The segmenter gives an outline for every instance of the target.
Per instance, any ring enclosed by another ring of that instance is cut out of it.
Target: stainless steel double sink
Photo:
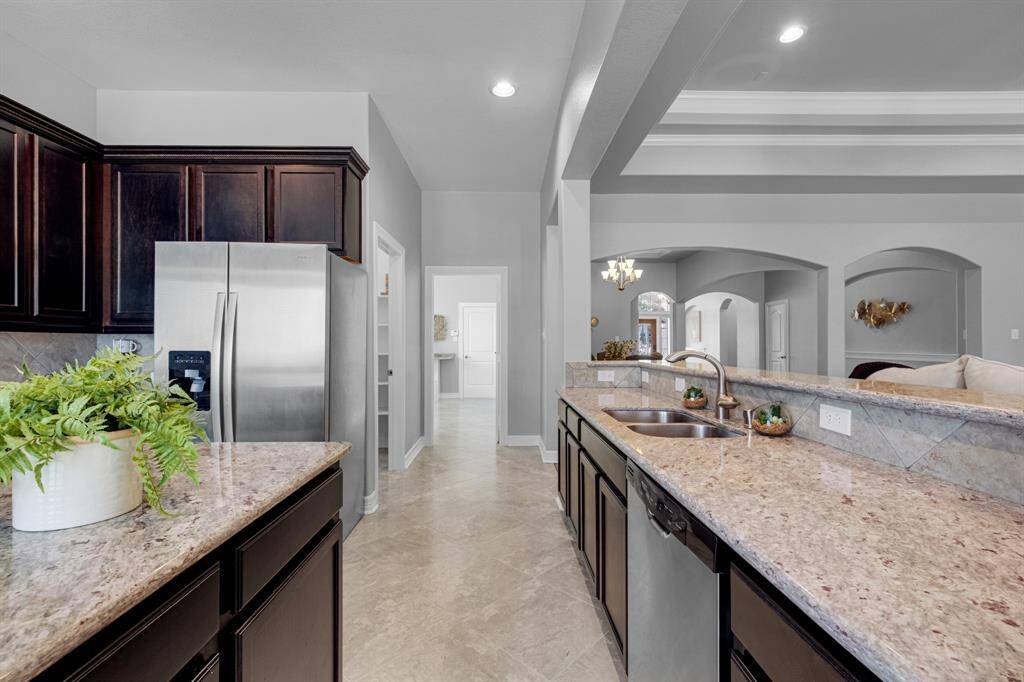
[[[709,423],[681,410],[664,409],[609,408],[603,411],[615,419],[628,425],[628,429],[643,435],[668,438],[726,438],[742,436],[744,433]]]

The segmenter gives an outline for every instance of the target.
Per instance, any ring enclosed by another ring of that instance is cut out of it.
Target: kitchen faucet
[[[726,376],[726,370],[719,360],[706,352],[693,350],[683,350],[672,353],[665,358],[666,362],[674,363],[687,358],[697,358],[710,362],[717,372],[718,378],[718,394],[716,404],[716,417],[721,420],[729,419],[731,410],[739,406],[740,402],[727,393]]]

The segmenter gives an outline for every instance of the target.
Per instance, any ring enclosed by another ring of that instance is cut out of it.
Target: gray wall
[[[623,339],[636,338],[636,331],[633,322],[632,302],[642,293],[653,291],[662,292],[674,298],[676,294],[676,264],[651,261],[637,261],[633,267],[644,269],[640,282],[630,285],[621,293],[616,287],[603,281],[599,272],[607,268],[607,262],[592,262],[591,275],[591,314],[599,318],[599,325],[591,331],[591,349],[594,354],[600,351],[605,341],[618,337]]]
[[[764,302],[789,299],[789,349],[790,371],[813,374],[818,372],[819,331],[818,318],[818,274],[813,271],[767,271],[764,276]]]
[[[594,195],[591,204],[591,259],[620,253],[674,247],[750,250],[761,247],[827,268],[827,358],[829,374],[845,375],[845,332],[848,313],[845,308],[845,267],[863,257],[887,249],[921,248],[954,253],[979,266],[981,347],[984,357],[1024,365],[1024,339],[1011,339],[1011,329],[1024,330],[1024,268],[1020,257],[1024,250],[1024,204],[1016,194],[917,194],[627,195]]]
[[[372,239],[372,223],[378,223],[401,243],[405,250],[405,275],[406,297],[405,320],[406,338],[405,367],[406,375],[405,452],[424,434],[422,411],[423,378],[422,313],[423,304],[422,287],[421,192],[417,182],[372,99],[369,104],[369,136],[370,146],[367,188],[370,220],[364,225],[364,251],[369,258],[375,254]],[[375,419],[368,421],[369,436],[373,436],[377,426]],[[376,360],[368,356],[368,363]]]
[[[423,266],[508,266],[510,292],[509,311],[508,405],[509,413],[508,431],[510,435],[537,435],[541,433],[540,413],[541,395],[541,316],[540,293],[541,260],[540,233],[536,222],[539,211],[539,193],[465,192],[428,192],[423,192]]]
[[[97,138],[97,92],[94,87],[0,29],[0,93],[56,120],[89,137]]]

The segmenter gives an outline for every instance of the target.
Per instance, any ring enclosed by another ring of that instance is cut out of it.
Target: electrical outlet
[[[614,374],[614,370],[598,370],[598,382],[614,382],[615,379]]]
[[[685,389],[685,380],[681,378],[675,378],[675,390],[678,392],[683,392]]]
[[[1021,336],[1020,334],[1020,330],[1016,328],[1010,330],[1010,339],[1013,340],[1020,340]]]
[[[824,429],[832,431],[847,436],[851,436],[851,429],[852,415],[851,410],[821,403],[819,415],[819,426]]]
[[[649,383],[649,372],[645,371],[642,371],[641,378],[642,383]]]

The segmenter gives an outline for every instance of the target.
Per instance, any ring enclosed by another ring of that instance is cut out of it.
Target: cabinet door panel
[[[272,234],[275,242],[326,243],[332,250],[341,250],[343,246],[343,180],[344,167],[282,165],[273,167],[273,219]]]
[[[580,456],[579,477],[581,530],[580,535],[581,548],[592,576],[597,576],[598,558],[598,509],[597,500],[598,470],[585,451],[581,451]]]
[[[153,315],[155,242],[185,240],[187,221],[186,212],[187,174],[185,165],[143,165],[123,164],[112,167],[111,244],[112,278],[108,314],[110,323],[152,325]]]
[[[24,143],[24,135],[14,126],[0,120],[0,316],[7,318],[22,317],[27,313],[27,290],[28,250],[24,238],[24,223],[20,215],[24,207],[24,183],[18,174],[23,170],[20,160]]]
[[[92,288],[90,279],[91,231],[87,201],[87,163],[84,157],[61,146],[36,137],[36,193],[35,258],[37,287],[35,293],[34,313],[36,317],[53,318],[70,321],[87,321],[90,311],[89,301]]]
[[[600,525],[600,541],[599,580],[600,596],[620,643],[625,651],[627,639],[627,508],[603,476],[598,484],[598,497]]]
[[[579,470],[579,456],[580,448],[578,442],[570,433],[567,438],[568,465],[567,486],[569,493],[569,516],[572,527],[577,533],[578,538],[580,517]]]
[[[339,522],[251,616],[240,625],[234,636],[237,658],[236,679],[246,682],[288,680],[305,680],[311,682],[335,682],[341,679],[341,526]]]
[[[265,240],[265,166],[207,165],[193,167],[194,185],[193,200],[196,210],[194,239],[205,241],[231,241],[260,242]]]
[[[567,446],[566,431],[563,425],[559,423],[557,428],[558,446],[558,492],[564,508],[565,513],[568,513],[568,492],[566,482],[566,478],[568,471],[568,461],[566,448]]]

